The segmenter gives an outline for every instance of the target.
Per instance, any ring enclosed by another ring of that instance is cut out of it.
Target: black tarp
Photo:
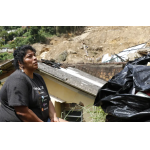
[[[147,54],[149,55],[134,60],[127,63],[123,70],[110,79],[102,88],[100,88],[95,99],[94,105],[97,106],[101,106],[104,111],[109,114],[106,117],[106,121],[118,121],[116,122],[123,121],[123,122],[130,121],[149,121],[150,119],[150,98],[135,95],[135,92],[142,91],[150,91],[150,66],[147,66],[147,63],[150,62],[150,54]]]

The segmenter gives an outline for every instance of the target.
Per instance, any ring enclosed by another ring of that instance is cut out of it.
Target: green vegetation
[[[99,105],[99,107],[93,106],[86,106],[88,107],[83,107],[83,111],[84,110],[86,114],[87,112],[90,116],[91,120],[91,122],[105,122],[106,116],[107,115],[102,109]]]
[[[76,103],[76,106],[72,108],[65,117],[64,119],[66,119],[70,112],[72,112],[76,110],[76,107],[78,107],[79,108],[80,106],[80,110],[83,110],[83,116],[85,114],[89,114],[89,118],[92,119],[89,121],[94,122],[105,122],[106,117],[107,113],[104,112],[100,106],[98,107],[90,105],[85,107],[83,106],[77,105]]]
[[[14,26],[0,26],[0,48],[11,48],[15,49],[17,47],[28,44],[41,43],[46,43],[47,38],[51,37],[54,35],[59,36],[62,34],[66,34],[71,33],[76,34],[79,30],[83,29],[83,27],[75,26],[32,26],[28,27]]]
[[[4,60],[13,59],[13,54],[11,53],[3,52],[5,53],[0,53],[0,61]],[[0,71],[0,73],[1,73],[1,72]]]

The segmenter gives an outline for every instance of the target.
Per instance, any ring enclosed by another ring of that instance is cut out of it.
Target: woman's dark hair
[[[36,53],[36,51],[32,46],[28,45],[23,45],[25,46],[18,47],[16,50],[15,49],[13,54],[14,58],[14,63],[13,63],[15,68],[18,69],[19,69],[19,63],[18,62],[22,63],[23,65],[23,59],[26,54],[27,50],[30,50]]]

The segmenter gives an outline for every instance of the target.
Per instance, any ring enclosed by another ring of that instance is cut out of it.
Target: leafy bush
[[[22,27],[20,26],[3,26],[4,29],[7,30],[7,31],[16,29]]]
[[[74,32],[77,30],[84,27],[74,26],[32,26],[25,28],[23,28],[19,26],[0,26],[0,37],[2,37],[2,40],[0,42],[0,48],[7,43],[9,48],[15,48],[19,46],[21,46],[27,44],[42,43],[46,43],[47,39],[45,39],[54,35],[61,36],[63,33]],[[7,33],[7,31],[11,31],[9,30],[16,30],[13,32]],[[16,37],[16,38],[13,42],[14,37]],[[22,38],[25,37],[27,38]]]
[[[41,27],[41,29],[45,34],[50,35],[54,35],[55,33],[55,27],[53,26],[43,26],[45,27]]]
[[[13,42],[10,42],[9,47],[9,48],[14,49],[18,46]]]
[[[1,48],[10,48],[10,45],[8,44],[4,44],[6,45],[2,45]]]
[[[14,48],[15,49],[17,47],[24,46],[22,45],[30,44],[31,43],[31,39],[33,38],[29,37],[25,38],[21,37],[17,37],[14,41],[12,41],[9,43],[10,47],[10,48]]]
[[[107,115],[102,109],[99,105],[99,107],[93,106],[86,106],[88,107],[83,107],[83,110],[85,110],[85,112],[89,114],[92,122],[105,122],[106,116]]]
[[[5,53],[0,53],[0,60],[4,60],[13,59],[13,54],[11,53],[3,52]]]
[[[30,36],[30,32],[27,32],[22,35],[26,37]]]
[[[7,35],[6,40],[6,42],[14,39],[14,37],[15,37],[19,34],[16,32],[11,32]]]

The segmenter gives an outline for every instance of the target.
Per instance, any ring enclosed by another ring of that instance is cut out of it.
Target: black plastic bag
[[[137,59],[133,61],[128,62],[122,71],[120,72],[111,79],[100,89],[99,90],[95,99],[94,105],[97,106],[101,106],[104,111],[109,114],[106,117],[106,121],[118,121],[116,122],[123,121],[146,121],[150,120],[150,98],[141,96],[135,95],[135,92],[142,91],[150,91],[150,66],[146,66],[149,61],[150,63],[150,55],[148,55]]]

